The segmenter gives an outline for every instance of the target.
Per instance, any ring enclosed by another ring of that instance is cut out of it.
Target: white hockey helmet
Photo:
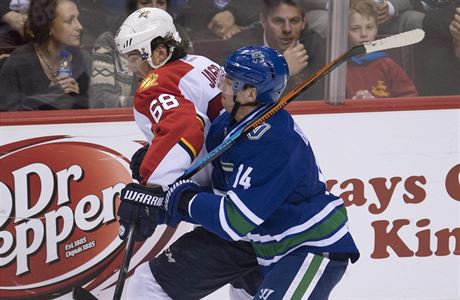
[[[159,36],[164,38],[169,35],[180,44],[181,39],[174,25],[172,17],[164,10],[156,8],[141,8],[129,15],[118,30],[114,39],[118,50],[121,54],[125,54],[134,50],[138,50],[141,54],[143,59],[147,59],[150,65],[155,69],[161,66],[168,61],[174,51],[174,47],[170,47],[169,52],[169,56],[162,65],[154,65],[151,59],[151,55],[152,51],[151,46],[151,41]]]

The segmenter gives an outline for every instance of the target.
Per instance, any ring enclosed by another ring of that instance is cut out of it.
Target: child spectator
[[[18,110],[57,109],[88,108],[87,90],[89,79],[83,55],[79,47],[82,27],[79,21],[79,10],[75,2],[71,0],[32,0],[31,3],[27,22],[32,41],[16,49],[4,64],[0,72],[0,88],[2,95],[0,106],[0,110],[12,111]],[[72,55],[72,76],[57,75],[61,58],[61,52],[64,48]]]
[[[417,96],[417,92],[415,87],[411,80],[401,67],[383,52],[375,52],[373,53],[354,57],[348,62],[347,69],[346,99],[369,98],[380,98]],[[350,0],[349,13],[349,24],[348,35],[350,47],[367,42],[375,40],[377,33],[377,20],[376,5],[373,0]]]

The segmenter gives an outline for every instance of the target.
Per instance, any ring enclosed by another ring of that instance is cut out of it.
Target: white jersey
[[[180,177],[196,158],[205,155],[203,144],[210,122],[217,117],[222,108],[220,92],[216,84],[217,73],[220,67],[212,61],[202,56],[188,55],[185,58],[173,61],[149,73],[142,81],[137,89],[134,100],[134,116],[137,124],[145,136],[150,145],[149,149],[140,167],[140,173],[143,179],[141,183],[147,185],[160,185],[166,188]],[[203,176],[193,178],[201,183],[205,183]]]

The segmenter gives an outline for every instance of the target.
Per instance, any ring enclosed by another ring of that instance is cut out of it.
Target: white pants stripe
[[[309,253],[300,267],[292,282],[284,296],[282,300],[288,300],[293,299],[294,295],[299,288],[301,284],[306,284],[302,281],[307,274],[312,272],[314,270],[309,270],[310,267],[315,254]],[[306,283],[308,286],[306,290],[301,299],[306,299],[310,296],[324,272],[327,265],[330,261],[329,259],[324,257],[322,260],[318,269],[314,271],[315,273],[310,281]]]

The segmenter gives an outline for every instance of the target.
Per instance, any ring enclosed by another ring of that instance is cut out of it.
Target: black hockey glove
[[[131,159],[130,166],[131,171],[132,175],[132,178],[140,182],[142,178],[140,174],[140,167],[143,160],[150,145],[147,142],[147,144],[137,150],[133,155]]]
[[[121,190],[121,202],[117,212],[119,219],[120,226],[119,231],[119,236],[122,240],[126,239],[132,222],[137,224],[135,236],[135,240],[142,241],[151,236],[154,232],[157,225],[166,223],[167,213],[162,207],[165,195],[161,187],[155,188],[149,188],[135,183],[131,183]]]
[[[207,191],[207,189],[198,185],[198,184],[191,180],[179,180],[171,186],[168,190],[166,195],[165,206],[168,212],[168,215],[170,226],[176,227],[180,220],[185,219],[188,215],[188,205],[192,198],[197,194],[201,192]]]

